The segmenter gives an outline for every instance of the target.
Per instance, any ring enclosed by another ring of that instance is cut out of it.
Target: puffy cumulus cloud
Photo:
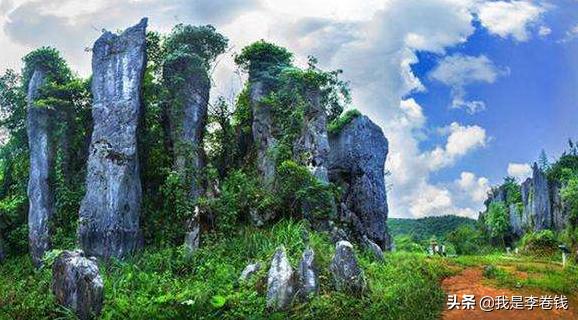
[[[423,161],[427,162],[430,170],[435,171],[452,165],[459,159],[470,152],[478,148],[483,147],[487,144],[488,140],[485,129],[477,125],[463,126],[455,122],[446,127],[442,128],[441,132],[445,132],[449,134],[445,146],[438,146],[431,151],[423,154],[422,157]]]
[[[470,199],[471,201],[481,203],[487,198],[487,194],[491,187],[488,179],[484,177],[476,177],[475,173],[469,172],[462,172],[459,179],[455,182],[458,188],[464,192]]]
[[[468,56],[460,54],[453,55],[444,57],[432,71],[429,76],[434,79],[451,87],[451,91],[452,99],[451,108],[465,108],[471,115],[485,109],[485,103],[482,101],[466,101],[466,86],[476,83],[494,83],[498,77],[509,73],[508,69],[503,69],[499,68],[488,58],[484,55],[477,56]]]
[[[524,41],[528,39],[530,33],[529,29],[530,25],[537,22],[546,9],[538,4],[528,1],[486,1],[478,5],[478,14],[481,24],[492,33],[504,38],[511,37],[518,41]]]
[[[530,177],[532,173],[532,169],[530,165],[527,163],[509,163],[507,169],[508,176],[514,177],[515,178],[519,181],[521,182],[525,181],[528,177]]]

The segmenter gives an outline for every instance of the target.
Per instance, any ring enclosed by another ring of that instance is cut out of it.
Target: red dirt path
[[[508,297],[515,296],[522,296],[526,297],[532,295],[538,297],[551,293],[523,290],[514,290],[499,288],[494,288],[483,283],[482,268],[470,268],[465,270],[460,274],[447,278],[442,282],[442,286],[446,294],[456,294],[460,302],[463,295],[475,295],[476,305],[474,310],[456,310],[458,309],[447,310],[447,304],[444,308],[445,310],[442,315],[442,319],[449,320],[468,319],[466,320],[487,319],[530,320],[573,319],[578,319],[578,300],[574,297],[569,297],[569,310],[543,310],[539,308],[531,310],[496,310],[489,312],[485,312],[479,308],[479,299],[485,296],[495,297],[503,295]]]

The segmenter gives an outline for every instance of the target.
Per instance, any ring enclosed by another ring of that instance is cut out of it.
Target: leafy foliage
[[[45,72],[49,82],[54,82],[57,84],[63,84],[71,80],[72,74],[65,61],[61,56],[59,51],[57,49],[50,47],[42,47],[42,48],[35,50],[28,54],[23,58],[24,66],[22,73],[23,81],[23,87],[27,88],[35,70],[40,69]]]
[[[336,134],[339,133],[342,129],[354,119],[360,116],[361,116],[361,114],[358,110],[354,109],[350,109],[352,110],[349,110],[339,117],[334,119],[328,126],[328,133],[332,134]]]
[[[228,39],[216,31],[214,27],[210,25],[200,26],[194,26],[181,24],[177,24],[173,29],[166,41],[164,47],[167,52],[188,52],[189,54],[197,56],[208,65],[215,61],[216,58],[225,51],[228,45]]]
[[[503,202],[492,202],[489,207],[485,222],[489,229],[491,236],[500,240],[504,245],[505,241],[505,237],[506,237],[510,227],[509,218],[508,212]]]
[[[541,256],[548,255],[552,255],[558,251],[558,242],[554,233],[550,230],[543,230],[535,232],[531,232],[524,235],[520,241],[520,245],[525,252],[535,255]]]
[[[268,81],[276,81],[276,76],[286,67],[290,66],[294,55],[286,49],[265,41],[261,40],[243,48],[240,54],[237,54],[234,59],[235,63],[241,67],[244,71],[249,73],[250,77],[254,79],[258,79]]]

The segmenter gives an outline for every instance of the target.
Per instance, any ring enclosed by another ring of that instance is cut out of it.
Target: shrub
[[[540,230],[542,231],[533,232],[525,234],[520,241],[520,245],[524,251],[530,254],[542,256],[543,255],[552,255],[556,253],[558,249],[558,242],[554,233],[550,230]]]
[[[328,132],[331,134],[335,134],[339,133],[342,129],[354,119],[357,117],[361,116],[361,114],[358,110],[354,109],[352,109],[347,111],[342,115],[338,118],[332,121],[328,126]]]

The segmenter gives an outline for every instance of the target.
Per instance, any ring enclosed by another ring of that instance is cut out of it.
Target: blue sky
[[[475,33],[463,44],[447,50],[449,55],[460,54],[471,56],[485,55],[500,67],[508,70],[508,74],[498,78],[495,83],[475,83],[467,87],[467,93],[470,98],[486,102],[486,109],[473,115],[458,109],[450,109],[451,99],[450,88],[428,76],[440,61],[440,55],[418,52],[419,62],[411,67],[421,80],[428,91],[410,95],[421,105],[429,116],[431,127],[441,126],[445,123],[455,121],[465,124],[476,124],[486,129],[491,140],[485,149],[465,157],[453,167],[437,171],[432,177],[441,180],[448,179],[462,171],[481,172],[495,183],[507,174],[506,169],[509,163],[530,163],[536,159],[543,148],[552,160],[559,156],[566,147],[568,138],[578,139],[578,41],[565,41],[566,33],[578,22],[578,1],[566,1],[565,5],[554,8],[544,14],[543,23],[553,31],[545,36],[535,36],[528,40],[521,42],[494,36],[477,23]],[[440,142],[434,138],[423,142],[423,147],[427,149]]]
[[[86,0],[0,0],[0,73],[7,68],[20,69],[22,56],[35,48],[46,45],[58,48],[81,77],[90,75],[90,52],[86,51],[100,34],[102,29],[119,30],[136,23],[144,16],[149,17],[149,29],[166,32],[177,23],[212,24],[230,40],[230,51],[221,57],[213,75],[212,99],[221,95],[232,101],[242,86],[243,79],[233,62],[233,55],[246,45],[263,38],[286,47],[295,54],[297,64],[305,66],[308,54],[316,56],[324,69],[343,69],[343,77],[351,82],[354,106],[382,127],[390,146],[386,168],[392,173],[387,178],[390,216],[416,218],[426,216],[448,214],[477,217],[489,188],[510,173],[523,180],[529,173],[529,166],[543,148],[553,159],[561,153],[569,137],[578,137],[578,0],[294,0],[290,1],[268,0]]]

